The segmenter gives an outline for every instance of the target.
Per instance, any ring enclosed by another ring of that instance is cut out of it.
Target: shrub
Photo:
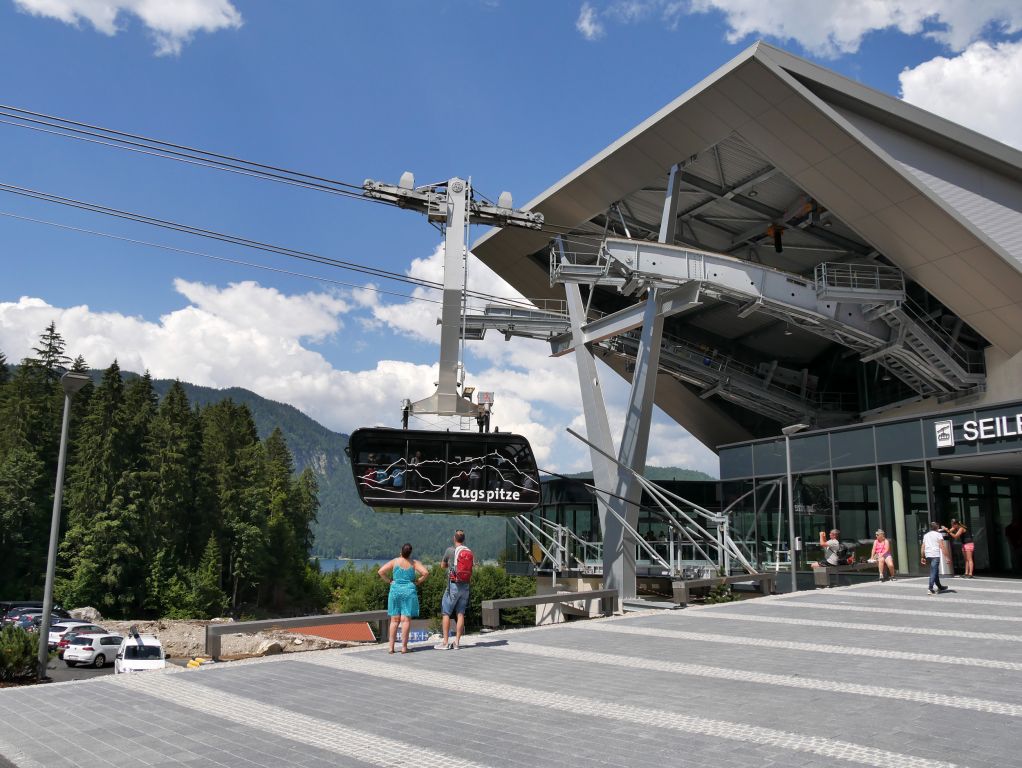
[[[389,587],[378,577],[376,568],[357,569],[350,563],[345,567],[324,576],[324,585],[331,595],[330,610],[337,613],[386,609]],[[535,595],[534,579],[510,576],[497,565],[477,565],[472,572],[469,609],[466,615],[466,631],[476,631],[481,628],[481,603],[484,600]],[[420,618],[431,619],[431,628],[439,630],[442,599],[448,583],[446,571],[435,565],[419,589]],[[502,611],[502,623],[511,626],[533,625],[535,614],[534,607]]]
[[[731,586],[723,580],[724,573],[718,570],[718,573],[722,578],[720,583],[711,588],[707,596],[704,601],[707,604],[725,603],[735,601],[736,597]]]
[[[0,632],[0,681],[7,682],[31,676],[36,672],[37,654],[37,644],[33,640],[33,636],[19,627],[9,625]]]

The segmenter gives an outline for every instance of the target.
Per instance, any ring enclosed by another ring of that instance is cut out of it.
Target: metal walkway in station
[[[550,282],[608,288],[635,299],[650,287],[664,292],[664,315],[682,315],[706,298],[732,304],[740,318],[758,312],[845,346],[864,360],[879,363],[921,396],[961,395],[980,387],[985,380],[983,361],[917,307],[906,294],[904,275],[897,268],[875,264],[827,263],[818,265],[811,279],[734,257],[647,241],[606,238],[594,254],[570,252],[555,246],[551,251]],[[752,364],[703,345],[663,333],[659,369],[701,389],[703,398],[718,396],[784,423],[808,418],[819,424],[841,422],[853,407],[839,398],[816,392],[815,376],[782,367],[777,362]],[[533,310],[490,305],[481,313],[464,317],[463,337],[481,339],[487,330],[549,341],[555,356],[573,351],[567,308],[547,305]],[[588,313],[583,339],[613,354],[635,357],[644,310],[641,300],[613,314]]]
[[[418,647],[411,655],[388,655],[384,647],[303,652],[249,661],[0,690],[0,766],[21,768],[158,767],[321,768],[415,765],[466,768],[602,767],[631,768],[636,765],[859,766],[924,768],[1016,766],[1022,747],[1022,666],[1018,628],[1022,618],[1022,581],[979,579],[950,581],[955,593],[928,597],[925,579],[909,579],[668,611],[642,613],[470,637],[458,652]]]

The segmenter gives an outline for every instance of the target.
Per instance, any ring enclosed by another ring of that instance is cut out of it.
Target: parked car
[[[32,614],[41,615],[43,612],[43,604],[39,601],[23,600],[18,603],[12,605],[3,612],[3,625],[12,624],[17,621],[20,616],[27,614]],[[61,619],[71,619],[71,615],[58,605],[54,605],[50,612],[50,616],[55,616]],[[0,603],[1,606],[8,603]]]
[[[63,658],[63,654],[70,642],[77,636],[83,634],[97,634],[93,627],[96,625],[83,625],[81,626],[74,626],[62,635],[56,647],[58,657]],[[106,632],[105,628],[101,633]]]
[[[99,668],[114,662],[124,639],[121,635],[102,633],[76,633],[65,649],[63,657],[65,664],[70,668],[84,663]]]
[[[73,629],[79,632],[102,633],[107,633],[104,628],[89,622],[74,620],[62,620],[55,624],[51,623],[48,639],[48,645],[51,650],[55,650],[64,634],[69,630]]]
[[[41,621],[41,612],[32,610],[23,612],[17,615],[11,623],[16,626],[30,632],[38,631]],[[51,626],[65,620],[61,617],[57,616],[51,614]]]
[[[0,616],[4,624],[13,623],[19,615],[25,612],[33,612],[41,614],[43,608],[42,601],[6,601],[0,603]],[[56,615],[65,618],[70,618],[70,614],[59,605],[53,605],[51,611],[51,615]]]
[[[136,628],[132,626],[128,637],[123,639],[115,659],[114,670],[115,674],[162,669],[166,667],[164,650],[160,641],[156,636],[139,634]]]
[[[73,627],[62,635],[57,645],[57,651],[58,657],[62,658],[64,652],[72,639],[73,639],[80,634],[89,634],[85,631],[79,631],[79,627]],[[86,629],[84,626],[82,630]]]

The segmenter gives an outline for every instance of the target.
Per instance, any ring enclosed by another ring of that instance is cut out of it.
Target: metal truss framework
[[[752,366],[683,340],[664,336],[664,318],[691,310],[705,297],[736,306],[739,316],[760,312],[852,349],[863,362],[876,361],[921,395],[964,393],[983,385],[983,369],[947,332],[914,307],[906,295],[904,277],[898,269],[877,264],[822,263],[817,266],[812,279],[731,256],[673,245],[686,216],[679,208],[682,183],[692,183],[680,163],[670,170],[657,242],[605,237],[597,252],[569,253],[558,236],[551,251],[550,280],[565,285],[565,310],[558,311],[487,307],[483,314],[463,317],[462,336],[481,339],[487,329],[550,341],[554,356],[574,352],[592,461],[600,521],[604,535],[603,570],[605,587],[618,589],[623,599],[636,595],[635,534],[642,490],[650,491],[640,474],[645,465],[657,373],[663,371],[702,390],[702,398],[720,397],[784,423],[805,419],[817,424],[846,420],[854,410],[844,404],[827,402],[810,390],[807,370],[798,375],[774,364]],[[616,456],[595,360],[599,350],[631,357],[632,380],[623,433]],[[588,286],[590,301],[597,285],[641,300],[613,314],[594,315],[582,298],[581,285]],[[770,173],[766,169],[747,183],[749,187]],[[745,184],[732,191],[737,197]]]

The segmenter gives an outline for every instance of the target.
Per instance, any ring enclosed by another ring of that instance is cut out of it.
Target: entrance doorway
[[[952,518],[957,519],[968,527],[975,543],[974,560],[976,574],[1011,574],[1014,570],[1017,576],[1021,565],[1017,546],[1013,547],[1019,536],[1019,478],[1003,476],[940,471],[934,473],[935,519],[943,525],[949,525]],[[961,543],[951,546],[956,575],[964,572],[964,559]]]

